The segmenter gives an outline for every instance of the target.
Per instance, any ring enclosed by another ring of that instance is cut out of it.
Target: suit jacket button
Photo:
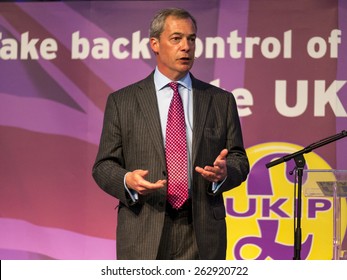
[[[167,177],[165,176],[167,176],[167,172],[165,170],[162,172],[163,176]]]
[[[158,204],[159,208],[162,209],[164,208],[164,202],[160,201]]]

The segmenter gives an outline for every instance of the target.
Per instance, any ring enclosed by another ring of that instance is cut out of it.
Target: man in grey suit
[[[225,259],[227,246],[225,214],[225,208],[222,193],[238,186],[246,179],[249,171],[249,163],[243,144],[242,133],[235,100],[232,94],[195,78],[190,72],[194,61],[195,43],[197,28],[196,22],[189,12],[181,9],[172,8],[160,11],[151,22],[150,33],[150,46],[156,57],[157,67],[148,77],[113,93],[108,98],[105,111],[103,128],[98,153],[93,169],[93,176],[98,185],[106,192],[119,200],[117,228],[117,259]],[[168,176],[168,165],[166,159],[166,131],[168,111],[174,91],[166,85],[173,81],[178,83],[179,94],[183,103],[187,150],[187,171],[182,165],[180,169],[188,174],[187,188],[189,196],[183,205],[178,208],[172,206],[167,200],[168,195],[167,190],[171,180]]]

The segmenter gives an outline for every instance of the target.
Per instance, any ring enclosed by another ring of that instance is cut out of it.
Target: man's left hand
[[[204,168],[200,167],[199,166],[195,167],[195,172],[196,171],[202,175],[205,179],[211,182],[215,182],[215,183],[223,181],[226,178],[227,174],[227,169],[226,158],[228,154],[228,150],[227,149],[223,149],[214,161],[213,166],[205,166]]]

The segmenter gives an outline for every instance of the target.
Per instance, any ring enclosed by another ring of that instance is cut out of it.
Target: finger
[[[159,184],[164,187],[165,185],[166,187],[167,181],[168,180],[159,180],[155,183],[158,184]]]
[[[151,190],[155,190],[161,188],[163,188],[166,184],[166,180],[158,180],[158,181],[154,183],[144,180],[142,180],[140,184],[140,186],[144,189]]]
[[[139,176],[143,178],[144,178],[148,175],[149,171],[147,170],[137,169],[139,170],[135,170],[132,172],[135,176]]]
[[[223,149],[217,157],[214,163],[214,166],[216,162],[221,161],[225,161],[228,154],[228,150],[227,149]]]
[[[220,162],[215,162],[215,164],[213,168],[213,170],[209,170],[209,171],[214,172],[217,174],[224,174],[226,171],[226,161],[218,161]]]
[[[220,173],[221,169],[218,167],[208,166],[203,167],[205,168],[198,167],[197,166],[195,170],[202,175],[204,175],[210,177],[215,175],[219,173]]]
[[[150,182],[145,180],[142,180],[140,184],[136,186],[136,190],[139,194],[144,195],[146,195],[155,191],[166,186],[166,180],[158,180],[157,182],[153,183]]]
[[[204,172],[204,169],[198,166],[196,166],[195,169],[195,171],[201,174],[201,176]]]
[[[206,168],[196,167],[195,169],[203,178],[211,182],[218,182],[218,179],[219,177],[215,172],[209,171],[210,170],[211,167],[209,166],[204,167]],[[209,169],[208,171],[205,169]]]

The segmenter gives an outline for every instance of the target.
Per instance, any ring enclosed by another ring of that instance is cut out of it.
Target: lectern
[[[341,225],[346,224],[346,220],[341,219],[347,219],[347,213],[342,213],[342,202],[347,199],[347,170],[314,170],[304,170],[304,175],[303,192],[306,197],[327,197],[332,198],[333,208],[333,238],[332,242],[333,248],[333,259],[338,260],[347,259],[347,248],[342,248],[342,239],[345,232]]]

